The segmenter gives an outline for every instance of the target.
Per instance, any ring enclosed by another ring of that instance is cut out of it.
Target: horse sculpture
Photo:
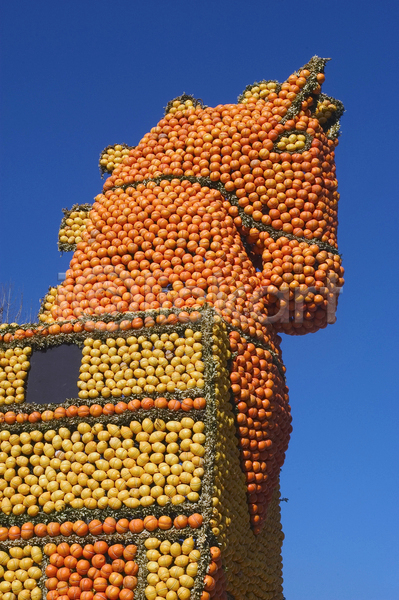
[[[17,600],[39,600],[44,589],[48,600],[216,599],[282,599],[281,547],[283,537],[279,520],[279,476],[292,428],[279,333],[298,335],[314,332],[334,321],[337,298],[344,282],[337,242],[337,184],[334,159],[343,104],[321,93],[326,59],[316,57],[284,82],[264,81],[248,86],[235,104],[204,107],[203,102],[185,94],[168,103],[164,117],[134,148],[123,144],[107,147],[100,156],[101,172],[110,174],[93,205],[77,205],[65,213],[59,235],[59,249],[74,252],[64,283],[51,289],[42,303],[38,325],[1,327],[0,402],[10,410],[1,414],[0,507],[4,522],[0,535],[6,557],[31,556],[20,539],[41,551],[37,585]]]

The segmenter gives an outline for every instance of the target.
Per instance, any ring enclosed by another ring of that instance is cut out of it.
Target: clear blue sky
[[[342,137],[337,152],[337,171],[341,196],[339,242],[346,270],[346,287],[340,299],[337,324],[311,336],[282,340],[290,390],[294,431],[282,474],[282,495],[290,500],[281,507],[286,538],[283,550],[286,600],[395,600],[399,599],[398,434],[399,410],[394,387],[394,366],[397,362],[397,227],[397,168],[398,36],[398,2],[391,1],[316,2],[312,0],[212,1],[191,2],[72,0],[67,2],[14,0],[1,6],[1,215],[0,220],[1,282],[13,281],[36,311],[49,285],[57,283],[57,273],[66,270],[70,256],[58,256],[57,235],[63,207],[92,201],[102,185],[97,165],[100,151],[109,144],[125,142],[133,146],[162,117],[164,105],[182,92],[192,93],[209,105],[233,102],[248,83],[261,79],[283,80],[315,54],[329,58],[323,91],[343,101],[347,110],[342,120]]]

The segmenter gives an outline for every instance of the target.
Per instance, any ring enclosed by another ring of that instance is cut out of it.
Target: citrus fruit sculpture
[[[168,103],[164,117],[134,148],[123,144],[107,147],[100,156],[100,170],[110,174],[93,205],[76,205],[64,215],[59,234],[59,249],[74,252],[64,283],[50,289],[43,302],[38,324],[0,326],[0,600],[209,600],[282,599],[281,530],[279,508],[279,475],[292,429],[279,333],[306,334],[333,322],[337,297],[344,281],[336,235],[338,194],[334,158],[343,104],[321,93],[326,60],[315,57],[282,84],[266,80],[247,87],[237,103],[210,107],[186,94]]]

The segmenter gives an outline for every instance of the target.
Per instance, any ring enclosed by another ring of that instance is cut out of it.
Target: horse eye
[[[301,153],[310,148],[313,138],[313,137],[303,131],[297,130],[293,130],[290,132],[285,132],[276,140],[275,145],[275,152],[280,153],[286,152],[291,153]]]
[[[339,120],[345,111],[343,104],[338,100],[320,93],[318,101],[313,110],[313,117],[317,119],[327,136],[332,139],[336,138],[339,134],[340,126]]]

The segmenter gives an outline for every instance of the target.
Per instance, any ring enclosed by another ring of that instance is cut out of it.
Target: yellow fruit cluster
[[[337,110],[337,106],[328,99],[324,99],[317,104],[317,107],[314,115],[318,120],[321,125],[325,124],[333,115]]]
[[[129,156],[129,152],[130,148],[119,144],[114,145],[116,146],[111,146],[105,149],[101,155],[99,163],[100,167],[105,171],[112,172],[116,165],[120,164],[125,156]]]
[[[189,389],[204,387],[204,364],[202,360],[202,332],[186,329],[184,338],[175,333],[153,334],[148,337],[108,338],[105,342],[88,337],[84,343],[82,362],[78,385],[80,398],[113,397],[129,396],[133,394],[174,392],[176,390],[185,391]]]
[[[0,405],[8,405],[14,403],[22,403],[25,399],[25,385],[28,371],[30,367],[30,362],[29,358],[33,349],[29,345],[22,348],[17,347],[4,350],[0,350]]]
[[[267,98],[271,92],[275,94],[278,83],[274,81],[265,81],[258,83],[254,84],[249,90],[248,88],[238,100],[243,104],[247,104],[250,98],[263,99]]]
[[[293,133],[288,136],[281,137],[279,142],[277,144],[277,148],[282,151],[291,152],[297,152],[301,150],[305,147],[306,141],[306,136],[302,134],[297,134]]]
[[[57,295],[57,287],[50,288],[43,301],[41,306],[41,310],[39,314],[39,321],[42,322],[50,323],[54,322],[54,318],[51,315],[51,310],[55,302]]]
[[[229,398],[229,380],[226,366],[229,355],[229,346],[224,324],[215,325],[213,343],[214,359],[217,365],[218,371],[215,395],[216,401],[218,431],[215,452],[214,491],[213,500],[213,516],[210,523],[214,534],[218,539],[222,552],[223,563],[227,570],[227,591],[234,595],[235,600],[282,600],[282,578],[281,549],[283,536],[279,519],[279,489],[276,489],[273,499],[268,509],[268,516],[260,534],[255,536],[250,526],[250,517],[247,504],[245,478],[240,466],[239,451],[237,445],[235,419]]]
[[[75,432],[63,427],[57,430],[23,432],[19,436],[6,430],[0,431],[0,508],[3,513],[19,515],[27,512],[29,516],[36,516],[41,508],[46,513],[62,511],[67,504],[75,508],[103,509],[107,507],[117,510],[124,505],[132,509],[157,503],[161,506],[171,503],[175,505],[198,501],[203,475],[203,457],[205,453],[204,423],[187,417],[177,421],[168,421],[144,419],[142,423],[133,420],[128,427],[109,424],[105,428],[100,422],[93,426],[81,422]]]
[[[185,539],[181,544],[177,542],[172,543],[167,540],[162,541],[153,536],[145,541],[148,574],[147,579],[148,585],[145,589],[145,597],[149,600],[157,600],[160,598],[166,598],[166,600],[188,600],[191,596],[191,591],[194,585],[198,569],[198,562],[201,557],[200,551],[195,548],[195,543],[192,537]]]
[[[43,574],[41,568],[37,565],[41,565],[43,556],[40,548],[36,546],[28,546],[22,547],[12,547],[6,551],[0,551],[0,600],[41,600],[42,596],[42,592],[38,584]]]
[[[194,105],[193,101],[190,99],[183,101],[176,99],[178,100],[176,100],[172,102],[172,106],[168,109],[168,113],[173,114],[180,111],[185,111],[185,110],[193,107]]]
[[[82,241],[82,235],[85,230],[88,223],[90,223],[88,216],[89,211],[79,210],[81,211],[72,211],[63,222],[63,227],[59,231],[59,244],[76,244]]]

